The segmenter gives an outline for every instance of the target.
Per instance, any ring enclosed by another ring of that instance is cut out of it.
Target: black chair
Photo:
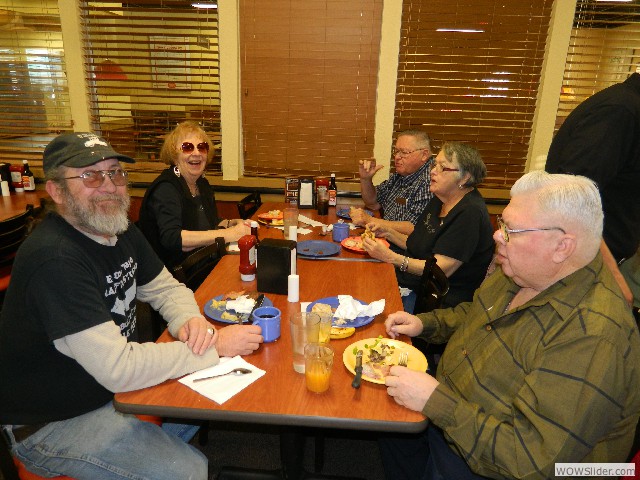
[[[238,212],[241,219],[246,219],[252,216],[258,209],[262,204],[260,193],[256,191],[245,197],[237,203]]]
[[[0,222],[0,308],[3,302],[5,293],[8,287],[11,275],[12,267],[16,252],[31,230],[31,225],[34,216],[37,211],[30,203],[26,208],[25,212]]]
[[[7,439],[5,437],[4,432],[0,432],[0,471],[4,480],[20,480],[17,469],[13,461],[13,459]]]
[[[433,257],[426,260],[419,288],[416,293],[417,297],[414,309],[414,314],[429,312],[441,307],[445,297],[449,290],[449,283],[448,278],[442,270],[437,264],[437,260]],[[444,344],[430,344],[421,338],[417,337],[412,339],[412,344],[426,356],[428,363],[428,371],[435,375],[435,370],[445,346]]]
[[[226,245],[223,237],[217,237],[211,245],[206,246],[194,251],[188,255],[186,259],[172,269],[172,273],[177,280],[183,283],[189,288],[194,291],[198,288],[218,262],[222,256],[226,255]]]

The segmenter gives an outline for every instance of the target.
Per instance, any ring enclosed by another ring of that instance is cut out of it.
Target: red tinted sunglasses
[[[199,152],[205,152],[205,153],[209,151],[209,143],[205,142],[198,143],[195,147],[193,143],[189,142],[183,142],[181,146],[181,149],[183,153],[189,154],[193,152],[196,147]]]

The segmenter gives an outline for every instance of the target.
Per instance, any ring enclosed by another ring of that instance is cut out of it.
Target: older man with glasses
[[[192,292],[172,277],[139,230],[128,222],[127,175],[120,162],[130,163],[134,160],[113,150],[105,140],[92,133],[71,133],[58,136],[45,149],[43,161],[47,189],[57,211],[49,213],[22,245],[17,254],[0,318],[0,425],[13,453],[29,470],[42,476],[67,475],[77,479],[147,478],[172,480],[178,478],[207,479],[207,458],[186,442],[198,427],[166,423],[161,427],[115,411],[112,402],[114,393],[147,387],[218,363],[219,357],[252,353],[262,341],[259,327],[235,325],[216,331],[201,314]],[[180,341],[159,344],[137,343],[136,299],[150,303],[168,322],[169,332]]]
[[[395,171],[389,178],[376,187],[373,183],[373,176],[384,166],[376,164],[375,159],[359,161],[359,169],[361,192],[366,208],[375,211],[381,210],[383,214],[383,219],[375,219],[362,209],[352,209],[351,216],[354,223],[361,225],[374,221],[395,229],[404,234],[410,234],[412,229],[422,214],[432,196],[430,189],[430,171],[433,161],[429,135],[419,130],[407,130],[400,133],[392,150],[391,154],[394,161]]]
[[[624,462],[628,456],[640,412],[640,335],[632,315],[610,270],[605,267],[599,249],[602,237],[603,215],[599,191],[593,182],[585,177],[537,172],[526,174],[513,185],[510,201],[494,235],[499,268],[486,279],[474,295],[474,300],[454,308],[413,316],[401,311],[390,315],[385,322],[388,334],[393,338],[400,334],[419,336],[433,343],[448,342],[435,377],[394,365],[386,379],[387,390],[397,403],[425,414],[431,422],[425,434],[414,438],[384,440],[381,445],[388,478],[454,479],[505,478],[551,478],[564,475],[556,468],[562,463],[583,463]]]

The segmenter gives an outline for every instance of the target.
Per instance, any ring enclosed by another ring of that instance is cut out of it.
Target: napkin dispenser
[[[292,250],[296,248],[296,241],[267,238],[261,240],[258,246],[257,277],[257,288],[259,292],[275,293],[287,295],[288,291],[288,277],[291,272]]]

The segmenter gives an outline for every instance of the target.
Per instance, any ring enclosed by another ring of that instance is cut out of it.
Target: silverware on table
[[[352,387],[358,389],[361,383],[362,369],[362,361],[363,351],[359,349],[356,354],[355,376],[352,382]]]
[[[205,380],[222,377],[228,375],[242,375],[246,374],[251,373],[251,370],[246,368],[238,367],[240,368],[235,368],[225,373],[214,375],[193,380],[193,382],[199,382]]]

